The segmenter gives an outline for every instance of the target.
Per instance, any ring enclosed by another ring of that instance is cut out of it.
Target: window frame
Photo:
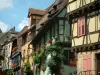
[[[78,34],[78,37],[84,36],[86,34],[86,16],[82,16],[82,17],[80,17],[77,19],[77,34]],[[83,27],[84,27],[84,32],[83,32]],[[81,20],[81,22],[79,23],[79,21]],[[82,24],[83,21],[85,22]],[[84,20],[82,21],[82,20]]]

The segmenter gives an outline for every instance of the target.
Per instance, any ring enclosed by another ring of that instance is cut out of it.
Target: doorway
[[[100,75],[100,53],[98,54],[96,54],[96,65],[97,75]]]

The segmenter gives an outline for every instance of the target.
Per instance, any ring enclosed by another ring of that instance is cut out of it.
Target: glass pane
[[[63,35],[59,35],[60,41],[61,41],[65,40],[63,39]]]
[[[68,54],[68,50],[64,50],[64,55],[65,59],[63,61],[65,65],[68,65],[69,64],[68,57],[69,59]]]
[[[57,25],[55,25],[55,35],[57,35]]]
[[[53,26],[52,28],[52,37],[56,36],[55,35],[55,30]]]
[[[50,30],[48,30],[47,35],[47,39],[50,39]]]
[[[66,8],[62,10],[58,16],[59,17],[64,17],[67,12],[66,13]]]
[[[63,25],[63,20],[59,20],[59,25]]]
[[[42,46],[44,43],[44,38],[42,38],[41,43]]]
[[[47,34],[45,34],[45,43],[47,40]]]
[[[70,35],[70,25],[67,20],[66,22],[65,20],[65,33],[66,37],[69,37]]]
[[[63,34],[63,26],[59,26],[59,34]]]

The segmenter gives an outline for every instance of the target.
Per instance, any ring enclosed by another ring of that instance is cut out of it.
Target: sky
[[[12,28],[13,27],[17,28],[16,29],[16,31],[21,31],[24,26],[25,26],[26,24],[27,26],[29,21],[27,16],[28,14],[28,9],[31,8],[41,9],[41,10],[45,9],[51,5],[55,0],[0,0],[0,27],[3,32],[5,32]]]

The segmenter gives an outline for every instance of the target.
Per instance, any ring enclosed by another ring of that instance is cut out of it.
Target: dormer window
[[[78,18],[78,36],[86,35],[85,34],[85,16]]]
[[[52,7],[56,10],[57,9],[57,5],[55,5]]]
[[[51,14],[51,11],[47,12],[50,14]]]

